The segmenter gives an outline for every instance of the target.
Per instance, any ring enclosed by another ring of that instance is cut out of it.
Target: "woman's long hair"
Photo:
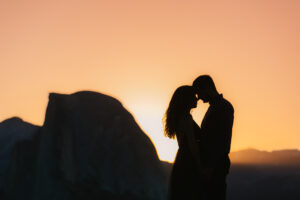
[[[164,117],[164,135],[169,138],[174,139],[176,135],[178,121],[180,116],[182,116],[186,114],[190,111],[193,98],[195,98],[195,94],[194,90],[192,86],[185,86],[187,85],[177,88],[172,97]]]

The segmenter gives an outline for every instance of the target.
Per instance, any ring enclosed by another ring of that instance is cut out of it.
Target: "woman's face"
[[[191,95],[190,104],[191,108],[196,108],[197,107],[197,103],[198,99],[196,95],[196,93],[194,93]]]

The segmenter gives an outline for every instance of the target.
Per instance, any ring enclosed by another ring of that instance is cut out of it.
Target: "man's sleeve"
[[[216,112],[211,113],[210,120],[202,130],[204,133],[206,138],[207,144],[207,146],[206,144],[209,160],[209,165],[214,166],[216,166],[218,162],[224,158],[230,151],[232,131],[233,117],[233,109],[226,108],[222,107],[218,107],[215,111]]]

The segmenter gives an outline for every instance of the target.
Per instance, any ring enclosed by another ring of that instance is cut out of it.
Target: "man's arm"
[[[218,164],[218,162],[225,158],[230,151],[231,139],[232,132],[233,116],[233,109],[230,109],[222,107],[217,107],[211,114],[207,123],[202,128],[203,133],[205,138],[204,139],[206,143],[206,148],[208,155],[208,166],[215,168]]]

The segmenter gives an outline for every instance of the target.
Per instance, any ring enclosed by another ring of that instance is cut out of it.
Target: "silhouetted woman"
[[[194,121],[190,113],[191,109],[196,107],[197,103],[196,94],[191,86],[181,86],[174,92],[165,115],[165,136],[172,138],[176,137],[179,147],[172,170],[170,179],[168,195],[168,200],[186,200],[200,199],[199,192],[200,192],[199,183],[199,172],[201,165],[199,151],[196,140],[197,137],[195,128],[199,128],[197,124]]]

